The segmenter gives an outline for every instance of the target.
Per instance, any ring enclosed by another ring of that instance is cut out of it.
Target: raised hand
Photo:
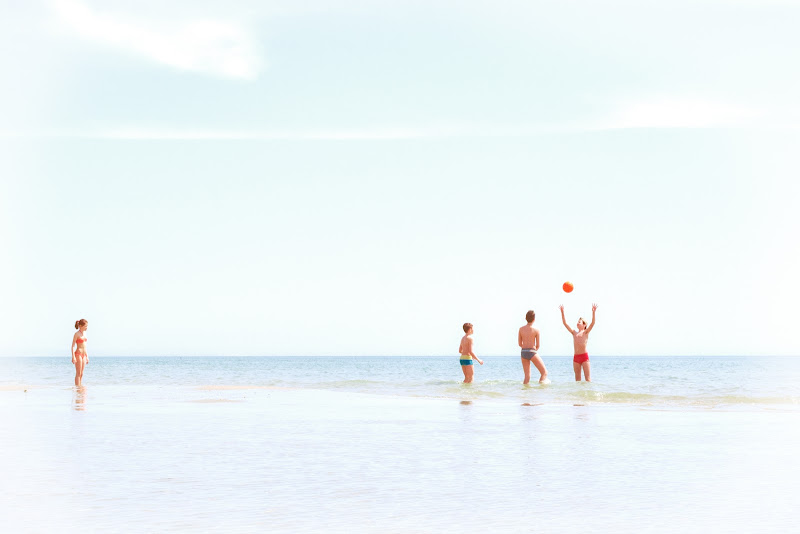
[[[599,306],[595,303],[593,303],[592,306],[592,312],[594,313],[598,307]]]
[[[563,305],[559,305],[559,309],[561,312],[563,316],[564,313],[564,307]]]

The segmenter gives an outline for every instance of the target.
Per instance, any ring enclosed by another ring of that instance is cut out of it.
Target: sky
[[[599,305],[588,352],[595,355],[800,355],[797,302],[800,297],[800,184],[800,70],[798,66],[800,1],[495,1],[491,2],[351,1],[30,1],[0,0],[0,241],[0,319],[6,330],[0,356],[67,356],[75,320],[87,318],[90,356],[229,355],[455,355],[464,321],[474,323],[477,355],[516,355],[516,334],[528,309],[536,310],[544,357],[571,354],[571,337],[561,325],[558,305],[564,303],[570,325]],[[570,295],[560,289],[567,279],[576,286]]]

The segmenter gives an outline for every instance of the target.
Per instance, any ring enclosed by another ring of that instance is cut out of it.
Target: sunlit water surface
[[[797,509],[800,366],[793,358],[593,358],[594,383],[574,383],[568,358],[548,360],[552,385],[522,387],[519,358],[486,358],[472,385],[460,385],[460,368],[452,358],[92,358],[81,390],[70,387],[72,367],[66,358],[0,359],[0,518],[16,532],[142,531],[245,532],[558,532],[591,531],[703,532],[788,531],[795,527]]]

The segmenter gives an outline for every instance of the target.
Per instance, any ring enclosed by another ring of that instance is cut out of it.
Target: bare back
[[[459,348],[459,354],[466,356],[470,356],[473,355],[473,340],[471,335],[466,335],[462,337]]]
[[[523,326],[519,328],[518,342],[520,347],[524,349],[531,349],[539,351],[539,332],[531,323]]]

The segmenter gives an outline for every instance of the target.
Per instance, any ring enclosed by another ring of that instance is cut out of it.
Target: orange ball
[[[562,287],[564,292],[569,293],[571,293],[573,291],[574,287],[572,283],[568,281],[564,283]]]

